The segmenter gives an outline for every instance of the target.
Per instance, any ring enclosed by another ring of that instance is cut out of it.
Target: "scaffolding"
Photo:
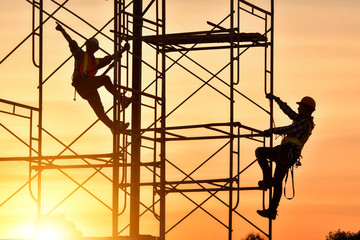
[[[24,140],[2,122],[0,124],[3,129],[28,149],[28,155],[19,157],[6,156],[0,158],[1,164],[8,162],[28,162],[29,176],[24,183],[0,204],[1,208],[27,186],[30,190],[31,197],[35,202],[37,216],[54,213],[81,189],[111,214],[111,239],[174,239],[179,230],[183,238],[188,236],[180,230],[182,225],[193,224],[198,227],[205,227],[193,216],[201,212],[211,221],[210,228],[199,231],[195,229],[190,234],[197,232],[202,235],[213,234],[211,226],[219,227],[223,237],[232,240],[240,227],[240,221],[272,240],[272,221],[246,215],[242,201],[243,192],[255,192],[264,208],[272,193],[261,191],[257,186],[257,181],[250,184],[241,178],[246,172],[255,168],[256,160],[242,160],[242,143],[273,146],[272,138],[268,141],[262,136],[262,129],[273,126],[273,104],[266,107],[246,95],[246,89],[242,86],[244,69],[249,67],[256,72],[256,82],[260,77],[263,88],[258,94],[273,93],[274,49],[274,0],[269,0],[259,5],[256,1],[233,0],[225,1],[229,8],[228,15],[217,23],[207,22],[208,31],[168,32],[167,19],[167,1],[161,0],[141,1],[114,0],[112,18],[101,28],[97,28],[66,7],[69,0],[61,2],[50,0],[57,7],[50,14],[43,6],[44,0],[26,0],[32,7],[32,32],[0,62],[6,61],[23,43],[31,39],[33,63],[38,71],[38,103],[36,107],[0,98],[0,113],[29,120],[28,140]],[[113,99],[113,106],[106,112],[112,115],[114,121],[131,121],[131,129],[122,134],[113,134],[112,152],[80,154],[73,148],[74,144],[91,131],[99,120],[94,122],[67,145],[43,126],[43,93],[45,84],[72,57],[68,58],[45,79],[43,70],[44,24],[48,21],[56,21],[82,38],[86,39],[74,26],[70,27],[55,16],[61,11],[65,11],[89,26],[96,32],[92,37],[101,36],[112,41],[114,51],[119,51],[126,41],[133,47],[119,60],[114,60],[112,78],[117,91]],[[77,187],[49,207],[43,199],[45,181],[44,172],[59,172]],[[242,119],[251,109],[239,110],[244,102],[265,116],[267,124],[258,127],[243,124]],[[97,176],[105,178],[111,194],[110,203],[102,198],[103,191],[97,194],[85,185]],[[223,66],[215,70],[194,59],[204,53],[208,53],[227,59]],[[210,122],[203,119],[179,120],[183,113],[176,115],[182,108],[188,116],[207,109],[212,111],[208,116],[214,116]],[[63,148],[58,154],[46,155],[42,152],[45,147],[44,136],[58,143]],[[122,109],[117,94],[132,96],[131,111]],[[172,78],[178,78],[179,71],[190,80],[188,84],[172,86]],[[204,89],[211,89],[213,102],[207,99],[206,105],[200,105]],[[182,216],[168,213],[178,206],[180,198],[184,200],[182,207],[186,213]],[[252,50],[257,61],[248,64],[247,58]],[[88,176],[80,181],[76,176],[79,170]],[[175,95],[177,88],[186,89],[185,93]],[[113,23],[110,35],[103,33]],[[184,152],[181,157],[173,149]],[[196,98],[195,104],[188,103]]]

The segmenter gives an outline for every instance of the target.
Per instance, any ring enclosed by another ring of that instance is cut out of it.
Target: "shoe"
[[[277,215],[277,210],[265,209],[267,210],[257,210],[257,212],[260,216],[271,219],[271,220],[275,220]]]
[[[124,97],[122,104],[123,102],[123,109],[126,109],[132,102],[132,98],[129,98],[125,96]]]
[[[130,123],[126,123],[118,121],[116,123],[116,128],[117,132],[116,132],[117,134],[124,133],[127,128],[128,128],[129,124]],[[113,133],[114,135],[114,129],[111,129]]]
[[[258,182],[258,185],[261,190],[266,191],[272,187],[270,183],[266,182],[265,182],[261,180],[261,181]]]

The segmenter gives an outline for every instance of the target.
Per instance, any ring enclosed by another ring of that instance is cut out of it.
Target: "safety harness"
[[[284,188],[284,196],[289,200],[293,199],[295,197],[294,174],[294,165],[296,168],[302,165],[300,159],[302,158],[301,154],[299,154],[299,156],[296,160],[295,164],[291,166],[286,174]],[[291,143],[295,145],[299,152],[301,152],[302,149],[304,145],[309,138],[312,133],[313,128],[314,130],[314,125],[312,121],[308,119],[309,123],[309,128],[307,134],[304,138],[300,139],[299,139],[292,137],[287,136],[283,138],[282,144],[289,143]],[[291,173],[292,183],[292,193],[293,191],[292,197],[287,197],[286,192],[286,186],[289,174],[289,172]],[[288,154],[288,159],[292,159],[294,156],[293,149],[290,149],[289,153]]]
[[[84,54],[81,62],[79,72],[87,76],[95,76],[95,75],[97,72],[96,66],[99,64],[100,60],[101,59],[95,58],[95,62],[94,60],[93,62],[90,56],[87,52],[84,52]]]

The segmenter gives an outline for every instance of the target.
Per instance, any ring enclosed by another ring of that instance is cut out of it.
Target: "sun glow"
[[[38,220],[35,226],[34,232],[31,238],[33,240],[67,240],[82,236],[82,232],[78,229],[76,227],[74,223],[67,220],[62,216],[41,216]]]
[[[62,235],[64,234],[55,226],[53,226],[46,224],[48,225],[45,225],[38,227],[33,237],[32,236],[32,240],[62,240],[64,239]]]

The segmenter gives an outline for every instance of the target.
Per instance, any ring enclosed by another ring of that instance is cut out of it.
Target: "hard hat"
[[[92,44],[96,45],[97,48],[99,48],[99,41],[95,38],[90,38],[92,39],[88,39],[86,43],[87,44],[91,43]]]
[[[316,107],[316,105],[315,100],[312,98],[308,96],[305,96],[305,98],[304,96],[300,102],[297,102],[297,104],[302,104],[312,108],[314,111]]]

